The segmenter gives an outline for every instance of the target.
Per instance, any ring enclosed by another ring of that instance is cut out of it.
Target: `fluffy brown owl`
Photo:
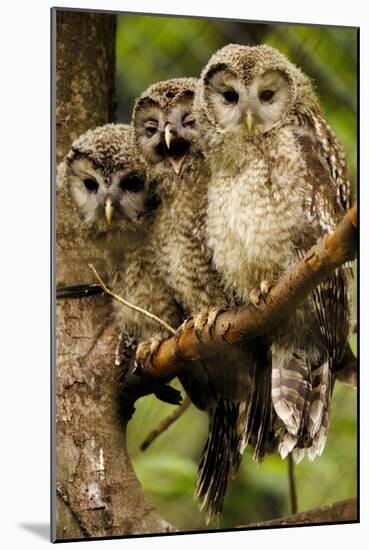
[[[230,44],[213,55],[202,73],[196,93],[195,108],[201,146],[210,166],[206,230],[214,265],[229,292],[236,294],[241,302],[248,303],[250,294],[256,302],[254,288],[260,284],[261,293],[267,291],[270,284],[295,263],[317,239],[333,231],[349,207],[350,187],[344,154],[333,132],[325,120],[309,79],[277,50],[267,46],[250,47]],[[301,460],[306,448],[311,459],[322,452],[326,441],[330,401],[334,379],[334,371],[341,360],[348,342],[350,310],[349,281],[349,267],[345,266],[336,270],[274,334],[266,344],[271,351],[272,400],[275,412],[282,423],[280,453],[283,458],[294,449],[295,460]]]
[[[157,210],[151,233],[155,265],[161,276],[174,291],[178,300],[188,312],[212,305],[210,295],[215,304],[224,305],[223,295],[211,270],[209,259],[206,255],[205,243],[203,237],[203,225],[206,201],[204,182],[208,176],[207,168],[201,151],[196,142],[196,131],[192,108],[196,79],[192,78],[180,78],[157,83],[149,87],[138,99],[134,108],[132,120],[133,134],[133,143],[146,167],[148,178],[153,182],[161,204]]]
[[[156,180],[156,190],[161,200],[151,230],[153,273],[157,273],[173,291],[176,299],[182,306],[185,314],[194,314],[210,307],[229,307],[234,301],[230,292],[227,296],[213,267],[204,232],[209,171],[197,140],[197,129],[192,110],[196,79],[183,78],[154,84],[137,100],[132,121],[134,144],[146,164],[149,180]],[[219,355],[211,361],[198,362],[184,371],[180,376],[182,384],[196,406],[208,412],[210,420],[209,435],[200,463],[197,481],[197,495],[208,513],[208,519],[221,512],[229,475],[237,470],[245,441],[245,433],[239,434],[238,415],[249,418],[247,435],[255,446],[255,456],[259,459],[264,455],[269,435],[269,428],[265,420],[270,414],[267,396],[270,391],[270,380],[260,376],[256,379],[253,367],[258,363],[257,359],[265,350],[252,346],[235,346],[231,348],[219,350]],[[245,370],[245,364],[249,364],[251,369]],[[245,396],[250,397],[246,403]]]
[[[89,130],[73,142],[70,150],[58,167],[57,180],[57,201],[64,201],[69,212],[68,223],[75,231],[79,231],[86,243],[86,258],[91,253],[90,261],[94,260],[94,255],[99,255],[109,264],[110,280],[116,267],[120,262],[127,248],[132,246],[144,231],[144,223],[148,200],[148,195],[145,172],[131,150],[129,126],[121,124],[107,124],[93,130]]]
[[[71,261],[75,261],[78,266],[76,272],[80,273],[85,265],[84,276],[90,275],[87,266],[89,262],[94,263],[109,285],[125,299],[136,305],[144,307],[175,326],[179,324],[178,307],[171,292],[162,281],[152,276],[147,246],[151,223],[155,215],[156,201],[150,190],[144,166],[139,160],[132,146],[130,126],[121,124],[108,124],[88,131],[73,142],[71,149],[58,168],[57,187],[57,201],[64,201],[69,213],[68,225]],[[126,369],[127,349],[134,352],[136,339],[146,337],[154,332],[160,332],[160,327],[143,316],[114,301],[114,320],[118,324],[121,334],[117,352],[117,361]],[[74,238],[83,239],[83,255],[72,259]],[[156,394],[161,398],[166,399],[161,387]],[[59,282],[75,283],[78,281],[64,281],[61,274]],[[167,398],[171,398],[166,388]]]

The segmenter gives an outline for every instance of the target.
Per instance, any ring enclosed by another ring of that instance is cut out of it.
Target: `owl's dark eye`
[[[223,96],[227,103],[235,104],[237,103],[239,98],[239,94],[234,90],[228,90],[224,92],[223,91]]]
[[[275,93],[274,91],[270,90],[264,90],[260,93],[259,98],[263,101],[270,101],[273,97]]]
[[[95,180],[91,178],[88,178],[84,180],[84,184],[86,188],[90,191],[98,192],[97,191],[99,185]]]
[[[182,125],[185,127],[194,127],[195,123],[195,121],[193,117],[189,114],[187,114],[183,117],[182,121]]]
[[[152,137],[157,131],[157,121],[153,120],[148,120],[145,124],[145,128],[146,134],[148,137]]]
[[[121,180],[120,185],[121,189],[124,191],[135,193],[142,191],[144,188],[144,182],[141,178],[136,175],[132,175],[126,177]]]

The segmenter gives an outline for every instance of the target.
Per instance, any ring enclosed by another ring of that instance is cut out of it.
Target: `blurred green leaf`
[[[135,462],[135,470],[140,479],[149,493],[153,493],[161,497],[170,497],[188,495],[192,498],[197,467],[195,461],[185,456],[181,457],[174,453],[161,453],[155,456],[146,458],[142,454]]]

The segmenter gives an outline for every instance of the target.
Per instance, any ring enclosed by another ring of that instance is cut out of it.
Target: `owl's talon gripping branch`
[[[274,286],[275,282],[274,280],[263,280],[257,287],[250,292],[249,296],[250,302],[256,306],[258,306],[260,302],[261,299],[265,302],[270,290],[271,290],[272,286]]]
[[[225,310],[214,307],[211,307],[205,311],[201,312],[193,318],[193,327],[197,337],[200,342],[204,342],[206,339],[211,340],[212,336],[212,330],[214,329],[218,316]]]
[[[142,342],[138,345],[136,355],[136,359],[135,363],[137,368],[141,368],[143,371],[147,372],[156,371],[152,365],[153,358],[155,354],[158,350],[162,342],[162,338],[154,336],[148,340]]]

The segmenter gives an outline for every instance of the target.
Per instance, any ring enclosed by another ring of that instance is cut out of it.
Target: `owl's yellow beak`
[[[187,155],[188,150],[189,146],[187,148],[185,140],[178,138],[176,132],[173,133],[171,123],[167,123],[165,127],[164,134],[164,138],[167,149],[166,155],[174,170],[177,175],[179,175],[181,170],[182,165]],[[180,141],[182,145],[182,150],[179,143]],[[177,147],[173,142],[176,142]]]
[[[105,214],[106,220],[109,226],[111,223],[113,212],[113,208],[112,203],[110,198],[109,197],[106,201],[105,206]]]
[[[248,110],[246,114],[246,126],[249,134],[251,134],[253,127],[253,118],[252,114],[250,110]]]
[[[164,133],[165,142],[169,151],[170,148],[170,146],[172,139],[173,135],[172,135],[170,126],[168,123],[165,128],[165,135]]]

